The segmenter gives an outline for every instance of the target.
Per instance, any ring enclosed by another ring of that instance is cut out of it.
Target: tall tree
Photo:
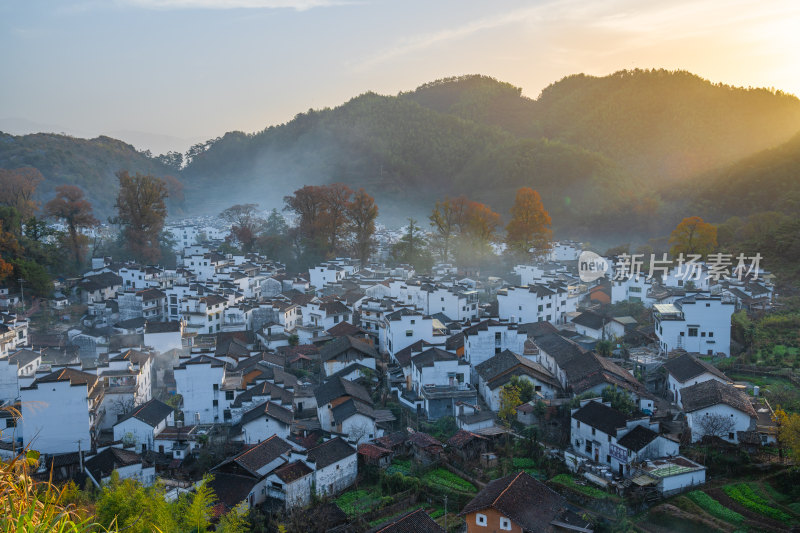
[[[442,261],[448,262],[450,254],[450,244],[452,239],[458,235],[463,227],[468,200],[463,195],[455,199],[448,198],[437,202],[432,213],[429,217],[432,226],[434,230],[434,236],[439,248]]]
[[[324,197],[324,188],[316,186],[304,186],[289,196],[283,197],[286,205],[284,209],[294,213],[298,219],[295,231],[303,248],[303,252],[313,261],[324,258],[326,249],[324,227],[326,220],[326,203]]]
[[[339,183],[334,184],[322,187],[322,195],[325,207],[325,226],[328,236],[328,245],[329,255],[338,255],[341,245],[342,238],[345,237],[348,231],[348,219],[350,202],[353,192],[350,188],[343,184]]]
[[[670,235],[669,242],[671,246],[670,253],[674,256],[681,254],[697,254],[705,256],[713,251],[717,246],[717,227],[704,221],[701,217],[694,216],[685,218],[680,222]]]
[[[373,243],[373,238],[375,231],[375,224],[378,214],[378,209],[373,197],[366,193],[363,189],[359,189],[355,194],[353,199],[348,206],[348,216],[353,236],[355,255],[359,259],[364,263],[368,260],[371,254]]]
[[[510,250],[522,257],[530,257],[532,248],[535,255],[542,255],[550,249],[552,234],[550,227],[552,222],[550,215],[545,209],[538,192],[528,187],[522,187],[517,191],[514,205],[511,209],[511,219],[506,228],[506,243]]]
[[[0,169],[0,204],[15,208],[20,216],[20,220],[26,220],[33,216],[38,209],[38,205],[34,198],[37,187],[43,180],[43,175],[34,167],[23,167],[15,169]],[[7,228],[21,234],[21,225],[20,228]]]
[[[110,221],[122,226],[122,235],[131,253],[137,260],[153,263],[157,262],[161,255],[159,244],[159,236],[163,228],[167,212],[165,201],[168,195],[167,188],[164,181],[151,175],[142,175],[138,173],[132,176],[124,170],[117,173],[120,188],[115,206],[119,215]]]
[[[395,261],[412,265],[416,270],[421,271],[429,269],[432,262],[427,247],[427,241],[424,236],[419,225],[415,219],[409,218],[405,233],[397,243],[392,247],[392,255]]]
[[[45,210],[47,214],[63,221],[67,228],[68,241],[71,254],[75,262],[76,269],[80,268],[84,260],[84,251],[88,243],[88,237],[79,230],[99,225],[99,221],[93,216],[91,203],[84,198],[84,193],[82,189],[73,185],[61,185],[56,188],[57,196],[45,205]]]
[[[247,253],[251,251],[255,242],[259,228],[265,222],[261,218],[257,216],[257,204],[238,204],[225,209],[220,215],[221,218],[231,224],[231,236],[235,238],[241,245],[243,253]]]

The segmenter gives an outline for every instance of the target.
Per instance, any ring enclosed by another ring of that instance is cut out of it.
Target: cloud
[[[203,9],[292,9],[298,11],[303,11],[318,7],[329,7],[347,5],[355,3],[348,0],[119,0],[120,3],[142,8],[156,10]]]

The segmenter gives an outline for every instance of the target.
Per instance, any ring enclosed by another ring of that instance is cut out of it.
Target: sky
[[[603,76],[625,68],[659,68],[688,70],[709,80],[738,86],[771,87],[800,95],[800,2],[793,0],[644,0],[475,1],[461,0],[70,0],[2,0],[0,6],[0,130],[16,134],[38,131],[63,132],[82,137],[110,135],[157,154],[172,150],[185,151],[190,145],[236,130],[252,132],[287,121],[310,108],[334,107],[367,90],[392,95],[440,78],[466,74],[485,74],[521,87],[524,95],[535,99],[543,88],[567,75],[578,73]]]

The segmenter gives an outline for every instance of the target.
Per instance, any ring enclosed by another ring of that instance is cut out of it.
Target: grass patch
[[[584,495],[597,499],[618,499],[616,496],[597,488],[589,486],[580,485],[576,483],[573,477],[568,474],[558,474],[549,481],[569,488]]]
[[[722,520],[737,525],[744,523],[744,517],[740,514],[725,507],[703,491],[695,490],[686,494],[687,497],[705,511],[711,515]]]
[[[751,486],[745,483],[740,483],[733,485],[727,485],[723,487],[723,491],[732,499],[744,507],[755,512],[776,520],[784,522],[789,522],[793,517],[784,512],[771,506],[770,502],[765,499],[754,491]]]
[[[365,490],[356,490],[347,492],[336,498],[335,503],[343,512],[349,516],[353,516],[370,511],[381,502],[381,498],[373,493]]]
[[[463,492],[472,493],[476,492],[476,488],[469,482],[447,470],[442,468],[437,468],[424,475],[422,479],[432,487],[439,487],[459,492]]]
[[[411,461],[408,459],[395,459],[386,470],[386,474],[390,475],[396,473],[400,473],[404,475],[411,475]]]

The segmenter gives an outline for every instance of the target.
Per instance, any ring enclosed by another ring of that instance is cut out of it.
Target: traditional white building
[[[715,379],[710,379],[679,390],[687,425],[691,433],[692,442],[697,442],[705,436],[718,437],[733,443],[738,443],[738,432],[756,430],[757,414],[745,393],[731,385],[723,383]]]
[[[464,358],[473,368],[505,350],[509,350],[515,353],[523,353],[527,335],[518,330],[518,324],[494,319],[487,319],[469,327],[463,330],[464,352]]]
[[[676,300],[675,304],[654,304],[653,312],[655,332],[658,338],[660,351],[665,354],[677,349],[706,355],[721,354],[730,356],[731,317],[735,309],[734,303],[717,296],[698,294]]]
[[[671,358],[664,363],[663,367],[666,371],[667,375],[666,387],[675,402],[682,408],[680,391],[687,387],[713,379],[728,384],[732,383],[725,374],[711,364],[699,359],[692,354],[687,353]]]
[[[103,398],[103,388],[96,376],[71,368],[64,368],[37,377],[29,386],[21,387],[20,394],[23,423],[23,444],[40,452],[53,454],[71,452],[77,449],[90,450],[94,442],[95,429],[99,420],[104,414],[100,409]]]
[[[140,453],[144,453],[149,450],[156,451],[155,443],[156,435],[162,431],[169,425],[174,425],[174,411],[170,406],[158,400],[153,399],[136,407],[126,415],[122,417],[113,427],[114,441],[122,441],[126,446],[131,445]]]

